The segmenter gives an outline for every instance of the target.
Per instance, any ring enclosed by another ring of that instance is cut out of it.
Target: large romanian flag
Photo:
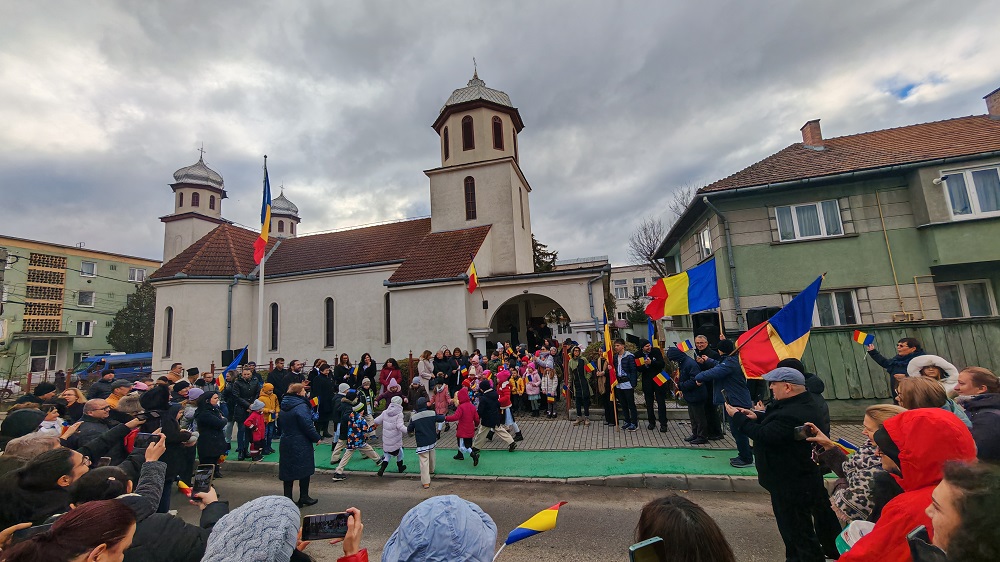
[[[804,350],[809,338],[816,301],[823,278],[821,275],[765,323],[747,331],[736,341],[741,365],[748,379],[758,379],[775,368],[780,360],[791,358],[801,359]]]
[[[647,294],[652,300],[645,310],[646,315],[653,319],[659,319],[665,316],[687,315],[719,307],[719,297],[714,258],[706,262],[682,273],[663,278],[656,282]]]
[[[260,264],[264,256],[268,240],[268,235],[270,227],[271,211],[271,198],[270,189],[265,157],[263,188],[263,195],[261,211],[261,232],[258,238],[254,243],[254,259],[256,264]]]

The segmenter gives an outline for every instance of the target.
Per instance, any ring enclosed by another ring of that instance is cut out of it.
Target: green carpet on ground
[[[479,466],[474,468],[468,454],[464,461],[453,460],[456,450],[439,448],[436,457],[436,472],[440,475],[466,475],[568,478],[606,476],[643,473],[747,476],[756,476],[755,468],[737,469],[729,465],[729,458],[736,456],[736,450],[715,450],[647,448],[635,448],[585,451],[524,451],[486,450],[482,452]],[[347,466],[348,471],[376,472],[375,463],[356,452]],[[335,469],[330,463],[331,446],[325,443],[315,449],[316,468]],[[404,460],[409,475],[419,473],[418,457],[412,449],[406,449]],[[263,458],[264,462],[278,462],[278,453]],[[391,463],[387,471],[396,472],[395,463]],[[229,456],[235,460],[235,453]]]

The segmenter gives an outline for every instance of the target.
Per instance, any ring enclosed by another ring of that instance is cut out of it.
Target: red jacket
[[[923,525],[932,533],[931,522],[925,511],[931,501],[931,493],[942,478],[942,468],[945,462],[951,460],[974,461],[976,457],[976,447],[969,429],[951,412],[936,408],[921,408],[902,413],[887,420],[883,426],[900,451],[899,460],[901,476],[894,475],[904,492],[887,503],[873,530],[859,541],[839,559],[843,562],[869,561],[874,562],[907,562],[912,561],[906,535],[919,525]]]
[[[360,551],[352,555],[348,556],[343,556],[337,559],[337,562],[367,562],[369,561],[366,549],[361,549]]]
[[[476,428],[480,423],[480,419],[477,410],[470,400],[468,389],[462,388],[456,394],[459,404],[454,414],[446,417],[446,421],[451,422],[457,421],[456,437],[463,438],[470,438],[474,437]]]
[[[258,411],[251,411],[244,423],[245,427],[252,428],[251,441],[259,441],[265,439],[266,429],[266,422],[265,422],[262,414]]]

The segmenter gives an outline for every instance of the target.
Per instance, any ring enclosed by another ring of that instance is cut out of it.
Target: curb
[[[749,476],[665,474],[642,473],[638,474],[606,476],[562,478],[527,478],[529,483],[552,483],[561,484],[694,491],[736,492],[743,493],[768,493],[759,484],[757,478]],[[228,461],[222,466],[232,472],[278,475],[278,464],[271,462]],[[471,481],[476,482],[524,482],[525,478],[489,475],[442,475],[434,475],[435,480]],[[395,478],[413,480],[419,480],[418,474],[395,473],[386,471],[384,478]],[[375,472],[349,471],[350,476],[378,477]],[[332,475],[334,470],[316,468],[316,474]]]

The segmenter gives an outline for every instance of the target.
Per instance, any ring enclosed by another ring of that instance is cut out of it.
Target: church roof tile
[[[478,252],[490,229],[489,225],[458,230],[429,233],[417,244],[409,252],[404,263],[397,269],[389,279],[390,284],[426,280],[458,277],[466,272],[474,254]]]

